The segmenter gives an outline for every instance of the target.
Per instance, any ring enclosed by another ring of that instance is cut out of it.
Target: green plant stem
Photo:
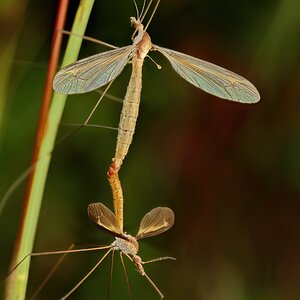
[[[66,96],[60,94],[54,93],[43,134],[41,138],[39,153],[37,157],[38,163],[32,178],[32,182],[29,189],[25,200],[23,212],[23,217],[21,221],[19,233],[16,244],[14,257],[12,265],[16,265],[23,257],[32,252],[42,199],[50,162],[51,158],[50,154],[53,149],[58,128],[66,101]],[[25,299],[30,262],[29,258],[12,274],[8,281],[6,288],[6,299],[20,300]],[[94,1],[95,0],[81,0],[72,28],[72,32],[83,36],[87,25]],[[66,65],[76,60],[83,40],[77,36],[70,36],[63,60],[62,65]]]

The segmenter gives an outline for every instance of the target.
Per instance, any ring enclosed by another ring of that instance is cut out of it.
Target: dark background
[[[169,206],[175,211],[176,219],[174,227],[163,235],[140,242],[140,255],[144,260],[169,255],[177,257],[178,261],[163,261],[144,266],[147,272],[169,299],[234,300],[300,300],[299,278],[300,274],[300,155],[300,91],[299,87],[300,63],[300,3],[295,0],[270,1],[163,0],[148,30],[154,43],[204,59],[225,67],[245,77],[255,84],[261,94],[261,101],[254,105],[244,105],[218,99],[199,90],[187,83],[174,72],[164,57],[156,53],[151,55],[163,68],[159,71],[151,61],[147,60],[144,67],[142,100],[134,142],[120,172],[125,199],[125,229],[135,235],[142,216],[155,206]],[[0,195],[2,197],[12,183],[30,164],[56,12],[56,1],[2,1],[0,5],[1,36],[0,109]],[[111,192],[105,175],[115,150],[116,132],[103,129],[86,128],[56,148],[47,182],[34,251],[65,250],[72,242],[110,244],[113,239],[95,228],[88,219],[86,211],[88,203],[100,201],[112,208]],[[96,1],[86,34],[119,46],[130,44],[132,31],[128,17],[136,15],[132,1]],[[41,294],[40,299],[57,299],[69,291],[102,255],[98,253],[71,254]],[[25,188],[23,183],[11,197],[0,219],[1,277],[6,273],[16,234]],[[109,258],[73,295],[70,299],[105,299],[108,283]],[[82,123],[99,97],[97,93],[69,97],[63,118],[63,123]],[[105,98],[91,122],[102,125],[117,126],[122,105]],[[55,257],[33,258],[28,291],[30,296],[54,263]],[[131,263],[127,261],[129,277],[136,299],[158,299],[147,281],[138,274]],[[112,299],[127,299],[126,284],[117,255],[112,287]],[[110,93],[120,97],[124,96],[130,73],[129,65],[116,81]],[[84,57],[108,49],[85,41],[79,57]],[[79,1],[71,1],[66,29],[70,29]],[[63,136],[70,128],[61,127],[58,136]]]

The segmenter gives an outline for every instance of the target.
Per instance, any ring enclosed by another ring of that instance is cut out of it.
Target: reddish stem
[[[57,69],[57,66],[59,58],[62,40],[62,33],[58,30],[62,30],[64,27],[67,13],[67,9],[69,4],[69,0],[60,0],[59,5],[57,11],[57,16],[55,24],[53,37],[52,41],[51,50],[49,61],[47,69],[47,73],[42,103],[39,120],[37,132],[35,142],[32,159],[32,165],[36,164],[38,159],[38,155],[40,148],[41,143],[47,124],[47,117],[53,92],[52,87],[52,82]],[[29,196],[31,192],[33,178],[35,173],[35,169],[34,169],[28,179],[26,189],[21,218],[20,221],[18,233],[14,249],[13,266],[14,264],[15,256],[19,249],[21,237],[22,238],[25,219],[27,212],[29,201]]]

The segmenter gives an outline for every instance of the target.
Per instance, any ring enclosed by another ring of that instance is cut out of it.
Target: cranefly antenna
[[[140,15],[142,18],[143,14],[145,7],[146,0],[144,0],[142,8]]]
[[[153,1],[154,0],[151,0],[149,1],[147,6],[145,10],[144,11],[145,5],[146,0],[144,0],[144,4],[142,9],[141,18],[140,20],[138,17],[138,21],[142,24],[142,23],[144,19],[147,14],[147,13],[150,8]],[[137,28],[136,28],[133,33],[131,38],[132,38],[133,41],[133,38],[135,35],[137,31]]]
[[[137,15],[137,19],[138,21],[140,17],[137,4],[135,0],[133,0]]]

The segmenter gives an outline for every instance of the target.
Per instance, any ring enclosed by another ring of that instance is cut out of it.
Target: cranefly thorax
[[[138,33],[135,38],[134,37],[133,43],[136,47],[136,54],[139,59],[144,59],[152,48],[152,44],[151,39],[149,35],[145,30],[144,32],[144,27],[142,23],[140,21],[133,17],[131,17],[130,20],[131,23],[137,31]]]
[[[114,242],[110,245],[116,250],[119,250],[123,252],[125,254],[127,254],[131,256],[135,256],[137,254],[139,247],[137,240],[133,237],[129,235],[127,235],[127,240],[120,238],[116,238]]]

